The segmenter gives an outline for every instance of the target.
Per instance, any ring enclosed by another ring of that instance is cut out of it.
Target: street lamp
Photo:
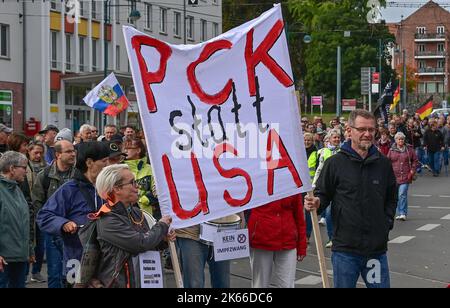
[[[129,20],[133,23],[141,18],[141,14],[136,8],[136,0],[127,0],[131,3],[124,5],[117,4],[113,5],[111,4],[111,0],[105,0],[104,3],[104,78],[108,77],[107,76],[108,66],[108,42],[106,38],[107,32],[107,28],[108,24],[111,24],[110,19],[110,8],[113,7],[123,7],[123,6],[131,8],[129,16]],[[103,121],[101,121],[99,130],[100,128],[101,130],[106,123],[107,118],[105,114],[103,117]]]

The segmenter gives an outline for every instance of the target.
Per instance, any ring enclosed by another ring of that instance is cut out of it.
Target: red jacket
[[[301,195],[298,194],[252,209],[248,223],[249,234],[250,238],[250,247],[263,250],[274,251],[297,249],[297,255],[306,255],[306,226]]]
[[[412,171],[414,174],[418,165],[418,160],[414,150],[411,145],[407,145],[407,151],[403,152],[399,151],[395,144],[394,144],[388,153],[387,157],[391,160],[393,169],[396,177],[397,183],[398,185],[410,183],[408,178],[408,174]]]

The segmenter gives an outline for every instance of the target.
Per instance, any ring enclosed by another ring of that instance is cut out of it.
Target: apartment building
[[[144,0],[56,0],[38,1],[21,0],[0,3],[0,121],[7,123],[14,123],[14,129],[21,130],[26,119],[34,117],[44,125],[51,124],[76,130],[84,123],[89,123],[99,126],[103,121],[103,115],[91,109],[81,101],[88,91],[104,78],[105,66],[108,74],[114,70],[131,103],[128,111],[121,114],[119,119],[107,119],[118,124],[131,123],[138,124],[138,111],[122,31],[122,25],[132,25],[141,31],[172,44],[193,44],[213,38],[221,33],[222,25],[222,0],[199,0],[197,6],[190,6],[187,0],[148,1]],[[7,113],[12,113],[8,122]]]
[[[393,63],[396,68],[402,68],[403,64],[403,53],[405,53],[406,61],[406,65],[414,70],[417,80],[417,85],[414,93],[408,93],[409,97],[408,101],[420,103],[426,100],[430,95],[434,95],[434,100],[436,105],[447,98],[450,93],[450,88],[448,83],[448,79],[450,70],[449,61],[450,17],[450,12],[443,8],[433,1],[430,1],[399,23],[390,25],[391,32],[396,36],[397,47],[397,51],[394,55],[394,59]]]

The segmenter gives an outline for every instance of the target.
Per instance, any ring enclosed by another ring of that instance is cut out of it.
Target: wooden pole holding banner
[[[182,277],[178,258],[176,249],[175,244],[173,241],[169,241],[169,246],[172,263],[174,271],[175,279],[176,284],[177,288],[183,288],[183,281]]]
[[[327,270],[326,266],[326,262],[324,253],[322,240],[320,232],[320,228],[318,223],[318,219],[317,212],[316,210],[310,212],[314,234],[314,237],[316,245],[317,252],[322,280],[323,288],[330,288],[330,284],[328,278]],[[307,193],[309,197],[314,197],[313,193],[312,191]]]

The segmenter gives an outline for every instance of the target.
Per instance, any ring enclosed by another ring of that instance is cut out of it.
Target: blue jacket
[[[72,259],[81,260],[83,248],[77,234],[67,234],[62,229],[65,224],[70,221],[74,222],[80,227],[88,222],[87,214],[98,210],[104,202],[97,194],[93,185],[80,173],[76,172],[74,178],[60,187],[47,201],[37,215],[37,223],[40,229],[49,234],[62,236],[64,244],[63,258],[64,266],[64,273],[68,272],[67,262]],[[90,200],[88,203],[87,196]]]

